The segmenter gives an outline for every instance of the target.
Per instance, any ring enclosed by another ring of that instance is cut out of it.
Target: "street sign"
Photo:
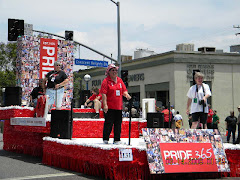
[[[75,59],[75,65],[81,65],[88,66],[103,67],[108,67],[108,62],[106,61],[90,60],[84,59]]]
[[[33,24],[30,24],[24,23],[24,35],[29,36],[33,36]]]

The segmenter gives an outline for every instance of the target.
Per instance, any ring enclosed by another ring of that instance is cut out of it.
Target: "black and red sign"
[[[151,174],[172,173],[200,172],[229,172],[230,170],[226,156],[223,146],[221,136],[217,130],[209,129],[190,129],[186,130],[182,129],[177,129],[151,128],[143,128],[143,134],[147,147],[147,155],[149,166],[150,172]]]

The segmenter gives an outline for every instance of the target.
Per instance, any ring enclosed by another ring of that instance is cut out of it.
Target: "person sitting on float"
[[[44,88],[43,79],[39,79],[38,86],[33,89],[30,95],[30,106],[36,108],[37,104],[38,96],[40,95],[44,95],[44,90],[43,90]]]
[[[92,96],[88,98],[84,104],[85,108],[86,107],[94,108],[96,112],[98,117],[99,117],[99,110],[101,109],[101,105],[102,97],[101,93],[99,93],[99,89],[97,87],[93,87],[91,91],[92,95]]]

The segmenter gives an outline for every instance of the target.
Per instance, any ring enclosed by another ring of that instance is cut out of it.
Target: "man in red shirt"
[[[103,81],[101,85],[101,90],[103,106],[105,120],[104,124],[103,135],[103,143],[108,144],[110,134],[112,130],[112,126],[114,125],[114,144],[121,144],[120,138],[121,134],[122,112],[122,96],[125,96],[129,101],[132,97],[129,95],[125,85],[122,80],[122,79],[117,76],[118,74],[118,67],[113,64],[110,64],[106,70],[105,75],[107,76]]]
[[[207,127],[208,129],[212,129],[212,119],[214,112],[213,114],[213,110],[212,110],[210,105],[208,105],[209,109],[207,120]]]
[[[167,108],[163,107],[164,110],[161,112],[164,113],[164,128],[171,128],[171,123],[172,117],[171,119],[172,115],[172,113],[170,110],[170,124],[169,121],[169,110]]]

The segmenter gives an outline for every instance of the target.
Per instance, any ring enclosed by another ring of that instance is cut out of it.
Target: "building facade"
[[[237,53],[235,52],[240,53],[240,45],[233,45],[231,46],[230,47],[230,52],[234,52]]]
[[[150,56],[132,60],[122,63],[122,70],[128,70],[129,85],[128,90],[136,102],[137,102],[141,105],[142,98],[156,98],[156,106],[166,106],[170,104],[174,106],[177,111],[183,116],[184,122],[184,128],[188,128],[188,118],[186,112],[187,97],[186,95],[193,82],[193,78],[192,76],[193,70],[199,70],[205,74],[205,83],[209,84],[212,92],[212,96],[209,100],[213,110],[217,110],[220,120],[220,126],[225,129],[225,124],[224,120],[228,116],[230,111],[234,109],[236,117],[238,115],[237,108],[240,103],[240,55],[235,53],[198,52],[197,51],[191,52],[170,51],[165,53]],[[82,77],[86,74],[90,74],[92,78],[89,84],[89,89],[93,86],[101,87],[101,82],[105,77],[104,73],[106,69],[100,68],[94,68],[94,69],[79,71],[80,76]]]
[[[184,44],[180,44],[176,45],[176,50],[179,51],[194,51],[194,44],[190,44],[182,43]]]
[[[138,50],[134,51],[134,59],[136,59],[149,56],[156,54],[155,52],[147,49],[136,49]]]

